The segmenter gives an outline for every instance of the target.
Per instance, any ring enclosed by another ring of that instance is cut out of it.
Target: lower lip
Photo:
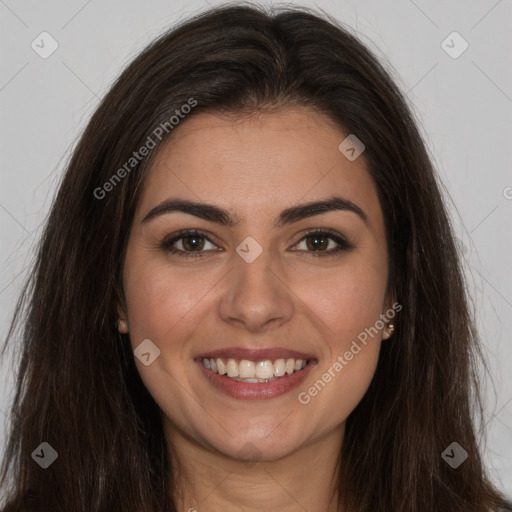
[[[287,393],[301,384],[308,375],[312,368],[316,365],[316,361],[312,360],[301,370],[267,383],[245,383],[234,380],[224,375],[220,375],[208,369],[203,365],[202,360],[195,360],[203,374],[213,386],[234,398],[241,399],[268,399],[277,397]]]

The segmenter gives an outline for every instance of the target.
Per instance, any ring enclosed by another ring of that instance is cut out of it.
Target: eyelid
[[[187,236],[197,235],[202,237],[214,245],[217,245],[211,238],[210,234],[200,229],[191,228],[193,229],[188,229],[182,230],[172,235],[165,237],[159,245],[159,247],[165,251],[179,256],[188,257],[202,257],[203,253],[212,252],[212,250],[204,251],[184,251],[173,247],[174,243]]]
[[[328,228],[311,228],[302,232],[298,241],[294,244],[293,248],[311,235],[318,234],[332,240],[337,244],[336,248],[326,251],[307,251],[295,249],[290,249],[290,250],[304,253],[305,257],[322,257],[333,256],[350,250],[354,248],[354,245],[348,240],[346,236],[335,230]]]
[[[327,251],[307,251],[295,249],[290,250],[304,253],[312,257],[327,256],[337,254],[354,248],[353,244],[349,242],[345,236],[337,231],[327,228],[311,228],[300,233],[300,238],[294,243],[293,248],[309,236],[316,234],[324,236],[334,241],[338,246],[334,249]],[[159,245],[161,249],[181,257],[204,257],[204,253],[217,252],[219,250],[195,251],[185,251],[171,247],[178,241],[190,235],[197,235],[202,237],[214,245],[217,245],[211,238],[210,234],[200,229],[193,229],[182,230],[170,236],[164,238]],[[221,251],[224,249],[218,249]]]

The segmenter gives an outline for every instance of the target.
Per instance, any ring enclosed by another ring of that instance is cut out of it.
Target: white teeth
[[[274,362],[274,374],[276,377],[285,375],[286,371],[286,364],[284,359],[279,359]]]
[[[268,360],[264,361],[259,361],[256,365],[256,377],[260,379],[269,379],[274,377],[274,367],[272,362]]]
[[[252,378],[244,379],[237,377],[232,379],[235,380],[239,382],[250,383],[265,383],[270,382],[276,380],[276,377],[274,377],[270,379],[264,379]]]
[[[203,358],[202,360],[205,367],[210,370],[221,375],[225,375],[236,380],[250,383],[267,382],[274,380],[287,374],[291,374],[304,368],[307,364],[307,360],[291,358],[287,359],[278,359],[273,362],[271,360],[253,361],[242,359],[239,363],[234,359],[228,359],[226,364],[222,358]]]
[[[238,377],[239,375],[237,362],[233,359],[229,359],[227,365],[227,373],[228,377]]]
[[[249,378],[253,378],[256,376],[260,377],[259,376],[255,366],[254,362],[247,360],[241,360],[238,366],[239,366],[239,377],[244,379]]]
[[[225,364],[224,363],[221,358],[217,358],[216,362],[217,364],[217,370],[220,375],[223,375],[227,373],[227,369]]]

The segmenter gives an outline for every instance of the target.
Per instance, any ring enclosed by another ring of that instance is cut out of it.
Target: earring
[[[389,335],[390,337],[393,333],[395,329],[395,328],[394,324],[390,324],[392,323],[388,324],[387,329]]]
[[[128,333],[128,329],[127,322],[124,320],[118,319],[117,325],[118,327],[118,331],[121,333]]]

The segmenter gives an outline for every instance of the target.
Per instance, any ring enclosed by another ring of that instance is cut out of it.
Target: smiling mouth
[[[202,364],[205,368],[213,373],[223,376],[235,381],[246,383],[268,383],[301,371],[306,367],[311,360],[295,358],[281,358],[273,360],[262,360],[256,361],[245,359],[208,358],[204,357],[199,359]]]

